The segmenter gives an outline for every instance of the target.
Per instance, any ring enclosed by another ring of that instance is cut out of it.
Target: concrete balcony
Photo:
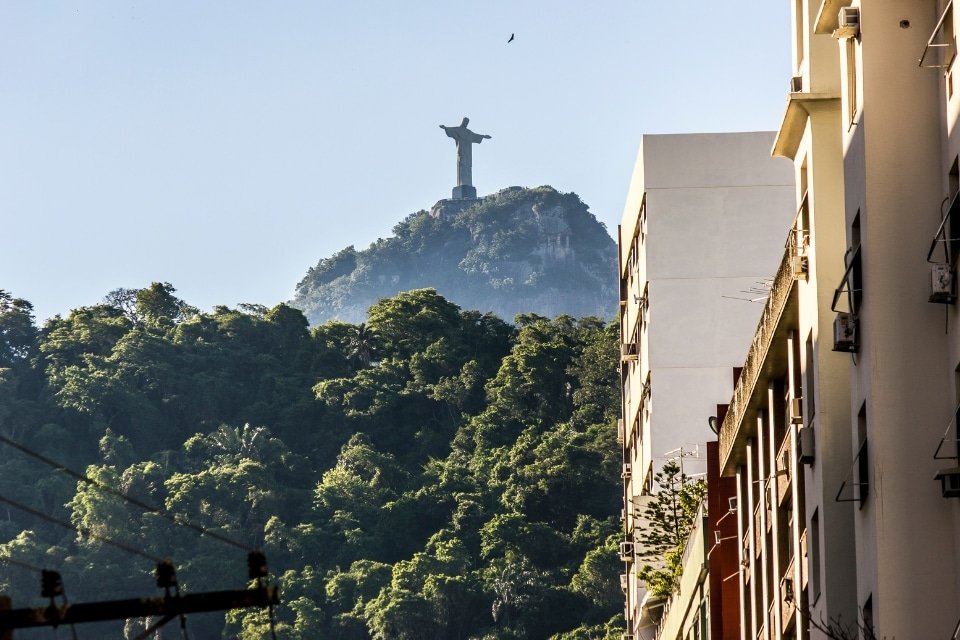
[[[766,400],[765,384],[774,374],[785,369],[787,356],[785,348],[770,349],[776,343],[785,341],[787,334],[796,324],[797,310],[797,279],[806,275],[804,245],[791,240],[797,237],[795,227],[789,235],[784,254],[771,286],[770,292],[755,333],[719,434],[721,469],[723,475],[734,475],[737,465],[745,462],[745,447],[747,438],[752,436],[756,425],[755,418],[757,410]]]

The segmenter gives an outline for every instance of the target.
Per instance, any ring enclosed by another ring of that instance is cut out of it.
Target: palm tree
[[[376,335],[373,330],[366,325],[366,323],[362,323],[356,327],[356,332],[350,339],[348,344],[349,352],[348,358],[352,361],[358,361],[363,368],[369,367],[371,363],[376,350]]]

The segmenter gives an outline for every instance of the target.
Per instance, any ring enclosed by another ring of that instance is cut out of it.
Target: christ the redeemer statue
[[[474,133],[467,128],[470,119],[464,117],[460,125],[455,127],[440,125],[445,131],[447,136],[455,140],[457,147],[457,185],[453,190],[453,199],[476,198],[476,190],[472,183],[472,145],[481,143],[483,139],[490,139],[492,136]]]

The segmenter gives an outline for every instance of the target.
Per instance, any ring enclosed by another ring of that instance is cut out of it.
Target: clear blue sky
[[[271,305],[288,299],[309,266],[349,244],[365,248],[405,216],[448,196],[455,183],[454,145],[437,126],[470,117],[472,130],[494,136],[474,149],[474,181],[481,195],[511,185],[547,185],[578,193],[613,233],[619,220],[640,136],[645,133],[776,129],[782,116],[790,72],[788,2],[767,0],[666,2],[647,0],[486,0],[474,2],[379,1],[90,1],[0,0],[0,287],[35,303],[38,320],[98,301],[110,290],[169,280],[187,301],[205,310],[216,304],[255,302]]]

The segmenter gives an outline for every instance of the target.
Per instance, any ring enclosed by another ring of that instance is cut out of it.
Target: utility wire
[[[16,560],[8,556],[0,556],[0,563],[5,563],[38,573],[43,573],[44,569],[41,568],[22,561]]]
[[[83,530],[71,523],[46,514],[33,508],[11,499],[4,496],[0,495],[0,502],[8,505],[41,519],[46,521],[88,536],[92,538],[131,554],[136,555],[149,560],[155,563],[163,562],[163,559],[156,557],[141,550],[93,532],[89,530]]]
[[[205,535],[224,543],[249,552],[254,551],[254,548],[232,539],[224,535],[186,521],[183,517],[149,504],[82,474],[7,437],[0,435],[0,442],[79,481],[95,487],[104,492],[124,500],[147,512],[155,514],[177,525],[185,527],[194,531],[201,535]]]

